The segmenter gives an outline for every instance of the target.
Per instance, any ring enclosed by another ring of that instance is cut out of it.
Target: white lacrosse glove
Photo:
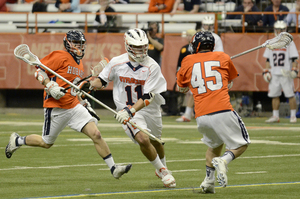
[[[51,81],[47,83],[46,86],[45,90],[47,94],[51,95],[54,99],[58,100],[65,95],[64,89],[63,87],[59,87],[59,86],[56,82],[52,81]]]
[[[100,73],[105,67],[109,62],[109,61],[105,56],[96,66],[92,67],[91,68],[91,72],[93,77],[97,77]]]
[[[266,71],[265,69],[263,73],[262,74],[264,79],[267,83],[271,83],[270,82],[272,78],[272,76],[270,71],[266,69]]]
[[[100,119],[100,118],[91,106],[91,105],[87,99],[83,100],[80,101],[81,105],[82,105],[87,109],[89,113],[99,121]]]
[[[116,120],[120,123],[122,124],[126,124],[134,115],[136,111],[136,110],[129,105],[126,107],[124,107],[124,109],[118,112],[117,115],[115,115]]]
[[[186,93],[189,91],[189,87],[179,87],[177,84],[178,91],[185,94]]]
[[[291,78],[294,79],[298,76],[298,71],[296,70],[292,70],[290,73]]]

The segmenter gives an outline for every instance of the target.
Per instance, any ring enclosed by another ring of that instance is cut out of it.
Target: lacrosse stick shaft
[[[238,54],[231,57],[231,59],[233,59],[246,54],[259,49],[265,46],[261,45],[259,46],[258,46],[254,48],[248,50]]]
[[[78,90],[80,90],[79,87],[65,79],[65,78],[55,72],[46,66],[44,64],[40,63],[41,66],[48,71],[54,75],[61,79],[72,87]],[[97,99],[93,96],[86,92],[81,90],[81,91],[84,95],[88,97],[103,107],[115,114],[117,114],[117,112],[108,106]],[[131,121],[127,122],[129,123],[133,126],[146,134],[150,137],[150,139],[154,140],[162,144],[164,144],[164,142],[153,135],[151,134],[147,131],[135,124],[135,123]]]

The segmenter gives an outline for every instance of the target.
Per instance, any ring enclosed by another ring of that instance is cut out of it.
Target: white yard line
[[[0,171],[17,170],[37,169],[55,169],[62,168],[81,167],[86,167],[103,166],[107,166],[107,165],[103,163],[104,164],[90,164],[72,165],[62,165],[37,167],[18,166],[16,166],[9,168],[1,168]],[[239,159],[252,159],[271,158],[276,158],[295,157],[299,157],[300,155],[300,154],[286,154],[284,155],[277,155],[259,156],[253,156],[239,157]],[[174,162],[190,162],[201,161],[205,161],[205,158],[201,158],[203,159],[194,159],[176,160],[168,160],[167,163]],[[144,162],[132,162],[132,164],[149,164],[148,160]],[[129,164],[127,163],[121,163],[124,164]]]

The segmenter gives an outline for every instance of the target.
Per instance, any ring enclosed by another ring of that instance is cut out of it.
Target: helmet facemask
[[[125,45],[126,45],[126,49],[130,57],[134,60],[139,63],[143,62],[145,58],[146,58],[148,54],[147,55],[148,49],[148,45],[149,44],[140,46],[130,45],[126,42]]]

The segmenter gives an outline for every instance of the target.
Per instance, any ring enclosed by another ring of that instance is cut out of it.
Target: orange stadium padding
[[[35,67],[28,65],[24,62],[15,58],[13,52],[14,48],[20,44],[24,43],[28,45],[32,52],[41,59],[52,51],[64,49],[63,42],[64,34],[1,34],[0,47],[0,89],[42,89],[42,86],[35,80],[34,75]],[[268,85],[263,79],[261,74],[265,65],[265,58],[263,58],[263,53],[265,49],[263,48],[232,60],[239,73],[239,77],[234,80],[234,84],[231,91],[268,91]],[[89,67],[100,61],[102,57],[107,57],[110,59],[115,56],[125,53],[123,34],[86,34],[87,44],[86,54],[83,60],[86,75],[90,74]],[[180,48],[186,44],[186,39],[179,36],[166,34],[164,38],[164,50],[162,54],[162,71],[168,83],[168,90],[172,90],[176,81],[175,76]],[[225,33],[220,35],[223,42],[224,50],[229,56],[235,55],[247,50],[263,44],[265,41],[274,37],[273,33],[271,34],[251,34]],[[296,46],[300,46],[300,39],[297,34],[293,34]],[[295,79],[295,89],[300,92],[299,83],[299,79]],[[106,89],[113,89],[111,85]]]

